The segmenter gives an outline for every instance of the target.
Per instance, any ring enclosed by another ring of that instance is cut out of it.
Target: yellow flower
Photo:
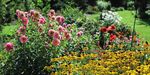
[[[119,44],[118,47],[122,50],[124,46],[123,44]]]
[[[86,51],[88,50],[88,47],[82,47],[84,48],[81,50]]]
[[[52,60],[58,61],[56,62],[52,62],[55,63],[60,62],[58,66],[54,66],[54,68],[58,68],[59,70],[55,72],[58,72],[58,74],[87,74],[92,75],[90,74],[99,75],[110,75],[119,74],[119,71],[123,72],[122,73],[122,75],[137,75],[139,71],[141,75],[142,74],[148,74],[150,70],[150,65],[147,64],[150,64],[150,61],[148,60],[143,61],[143,63],[141,63],[141,58],[138,57],[142,57],[146,54],[150,54],[150,51],[146,50],[147,51],[125,51],[121,50],[121,51],[114,52],[110,51],[103,51],[103,54],[100,58],[99,55],[95,53],[96,54],[92,53],[88,54],[84,53],[80,54],[80,56],[76,55],[67,56],[63,56],[58,58],[52,58]],[[49,69],[52,69],[52,66],[48,66]],[[94,58],[98,58],[99,59],[94,59]],[[76,61],[77,60],[79,61]]]
[[[53,72],[49,75],[58,75],[58,72]]]

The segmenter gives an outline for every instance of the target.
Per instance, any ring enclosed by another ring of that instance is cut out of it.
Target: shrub
[[[127,6],[129,10],[133,10],[134,8],[134,1],[129,1],[128,3],[127,1]]]
[[[84,28],[86,33],[89,33],[93,35],[94,34],[98,31],[97,28],[100,27],[101,24],[96,20],[94,19],[86,19],[86,21],[82,24],[82,28]]]
[[[99,36],[99,46],[103,49],[119,50],[122,49],[126,50],[131,49],[131,40],[134,44],[134,47],[137,46],[141,45],[140,44],[140,37],[139,39],[138,34],[134,33],[136,34],[133,36],[132,35],[131,28],[126,25],[121,23],[121,18],[115,13],[111,11],[104,11],[106,12],[102,12],[101,16],[101,20],[102,24],[99,30],[100,30],[99,34],[94,35],[97,36]],[[134,50],[137,49],[136,47]],[[142,49],[143,48],[139,49],[142,50]]]
[[[99,10],[97,6],[88,6],[86,10],[86,13],[89,14],[94,14],[98,12]]]
[[[118,11],[123,11],[124,9],[124,7],[111,7],[111,11],[115,12]]]
[[[124,7],[121,7],[117,8],[117,11],[123,11],[124,9]]]
[[[49,11],[47,10],[50,9],[50,3],[49,5],[50,0],[47,0],[47,2],[45,2],[41,0],[26,0],[22,1],[18,0],[10,0],[12,1],[6,0],[1,1],[3,0],[1,0],[0,3],[0,10],[1,8],[0,13],[0,23],[3,23],[1,24],[5,23],[9,23],[15,20],[16,18],[16,14],[15,13],[17,9],[21,9],[22,10],[27,11],[35,8],[43,12]]]
[[[121,19],[121,18],[116,12],[108,11],[103,11],[100,16],[100,20],[102,21],[103,25],[107,25],[116,24],[120,23]]]
[[[150,16],[150,10],[148,10],[144,12],[146,13],[146,14]]]
[[[97,1],[97,5],[100,11],[105,10],[111,9],[110,8],[110,3],[109,2],[101,1]]]
[[[81,20],[85,19],[85,17],[82,11],[81,12],[78,8],[74,8],[70,6],[65,6],[67,7],[61,10],[62,12],[62,16],[63,14],[65,18],[66,16],[66,21],[68,24],[71,23],[69,24],[76,23],[77,20]],[[78,23],[77,24],[79,27]]]
[[[139,49],[137,50],[143,50],[143,48],[137,48],[135,47],[138,46],[140,47],[140,37],[139,39],[138,34],[135,34],[132,38],[131,29],[131,28],[125,25],[121,24],[117,25],[113,24],[110,26],[104,26],[100,27],[99,40],[99,46],[103,49],[109,49],[113,51],[120,50],[129,50],[133,47],[131,47],[131,43],[132,41],[134,45],[132,46],[134,47],[133,50]]]
[[[48,75],[46,74],[48,73],[43,70],[45,65],[50,65],[51,60],[49,59],[71,54],[69,53],[72,52],[78,52],[79,54],[85,52],[85,51],[81,50],[85,47],[89,47],[87,48],[89,49],[93,48],[90,46],[92,42],[91,36],[85,36],[83,30],[77,28],[77,24],[76,26],[75,23],[71,24],[63,24],[65,23],[65,19],[63,16],[55,15],[53,10],[50,11],[48,17],[49,17],[49,21],[48,19],[43,17],[38,11],[32,10],[28,13],[22,12],[24,11],[17,10],[16,14],[17,14],[19,21],[22,23],[16,33],[15,40],[10,42],[11,43],[13,43],[13,49],[11,46],[11,51],[6,49],[9,55],[7,60],[2,67],[4,75],[13,75],[20,74],[27,75],[31,74],[36,75]],[[57,19],[53,19],[54,16]]]

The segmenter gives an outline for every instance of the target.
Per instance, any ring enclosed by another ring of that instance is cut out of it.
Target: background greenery
[[[50,9],[54,9],[59,12],[59,11],[63,11],[65,13],[61,13],[66,17],[67,15],[71,15],[66,19],[70,19],[70,17],[73,17],[74,21],[78,19],[78,21],[82,20],[81,17],[83,18],[82,15],[85,16],[82,14],[92,14],[90,15],[85,15],[87,16],[91,16],[90,18],[97,20],[99,19],[99,13],[104,10],[107,10],[118,11],[119,15],[120,15],[123,17],[122,21],[123,23],[127,23],[127,25],[132,26],[133,24],[134,17],[132,13],[134,13],[131,11],[135,11],[134,4],[138,10],[138,18],[139,18],[136,24],[139,24],[135,27],[137,27],[137,31],[143,33],[141,34],[147,41],[149,37],[148,35],[147,35],[149,27],[148,27],[150,23],[148,23],[150,18],[149,11],[150,11],[149,0],[0,0],[0,32],[1,32],[0,34],[9,34],[14,32],[12,31],[15,27],[17,26],[10,22],[16,21],[15,20],[17,19],[15,13],[17,9],[23,10],[27,11],[31,9],[35,9],[44,13],[45,16],[47,12]],[[77,14],[72,14],[76,12],[74,11],[82,11],[82,13],[78,13],[81,15],[77,16],[75,15]],[[82,21],[77,23],[81,26],[85,20]],[[71,9],[71,7],[74,7],[78,9]],[[70,8],[67,8],[66,9],[66,5],[68,7],[69,4]],[[64,10],[67,9],[69,10]],[[66,14],[69,13],[71,14]],[[9,23],[11,24],[6,24]],[[2,27],[5,26],[7,27]],[[139,29],[142,28],[144,29]],[[9,30],[11,31],[6,31]],[[78,17],[81,16],[79,18]],[[11,29],[12,27],[13,29]],[[135,2],[137,3],[134,3]],[[2,29],[3,28],[5,29]]]
[[[69,24],[73,24],[74,23],[79,28],[80,27],[85,29],[83,29],[86,35],[81,39],[78,41],[82,40],[81,43],[78,43],[79,47],[69,47],[68,50],[82,50],[82,46],[84,46],[84,43],[82,43],[83,39],[87,38],[88,40],[88,42],[87,42],[89,46],[92,44],[90,43],[89,42],[89,38],[95,39],[94,40],[94,46],[91,46],[92,48],[90,49],[99,49],[96,47],[94,47],[98,44],[96,44],[99,39],[97,37],[93,37],[93,33],[94,34],[99,31],[98,28],[102,26],[102,24],[100,20],[100,14],[105,10],[110,10],[118,13],[122,18],[121,21],[123,26],[124,24],[131,27],[132,29],[134,20],[136,14],[135,13],[135,9],[137,9],[138,13],[137,15],[136,28],[137,33],[140,35],[140,39],[146,41],[150,42],[150,34],[149,36],[150,30],[150,7],[148,4],[149,0],[135,0],[137,2],[135,4],[133,0],[0,0],[0,47],[0,63],[1,61],[0,67],[3,66],[9,58],[7,57],[9,56],[5,51],[4,53],[3,47],[4,43],[9,42],[7,41],[12,41],[16,40],[14,39],[16,31],[21,24],[22,23],[17,22],[17,18],[15,14],[17,13],[15,13],[17,9],[25,11],[30,11],[28,10],[33,9],[42,12],[41,14],[45,16],[47,16],[47,12],[51,9],[52,9],[56,10],[57,14],[63,15],[66,18],[65,23]],[[39,46],[34,46],[33,44],[33,50],[34,48],[40,51],[44,50],[44,46],[40,49],[37,48],[39,48]],[[45,42],[41,42],[40,40],[36,40],[42,44],[40,44],[38,45],[43,46]],[[35,37],[39,37],[38,33],[36,33],[32,36]],[[21,55],[17,55],[18,53],[14,54],[18,56],[15,56],[11,58],[14,59]],[[35,67],[35,68],[39,67],[37,65],[41,63],[42,63],[42,59]],[[40,53],[36,53],[38,54],[43,56],[45,55],[41,52],[41,55]],[[74,46],[76,46],[76,40],[75,43],[71,44]],[[6,67],[12,66],[10,65],[6,65]],[[23,50],[21,49],[17,49],[21,51]],[[30,48],[32,47],[27,47],[27,49]],[[44,59],[44,57],[40,57],[43,59]],[[0,75],[1,73],[1,68],[0,70]],[[30,55],[26,56],[29,57],[30,57]],[[120,49],[116,49],[114,50],[118,50]],[[13,61],[13,63],[15,62],[17,61]],[[13,66],[17,66],[19,65],[15,65]],[[6,72],[9,71],[8,69]],[[24,52],[25,51],[21,52],[24,53]],[[39,61],[34,61],[37,62]]]

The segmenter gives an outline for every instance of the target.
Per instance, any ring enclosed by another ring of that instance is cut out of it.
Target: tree
[[[144,12],[148,9],[146,9],[147,5],[146,7],[147,3],[147,0],[135,0],[135,6],[138,11],[139,17],[142,19],[147,19],[148,17],[146,13]]]
[[[127,1],[125,0],[108,0],[110,1],[112,6],[115,7],[123,7],[127,6]]]

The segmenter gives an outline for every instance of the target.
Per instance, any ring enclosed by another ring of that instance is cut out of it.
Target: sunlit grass
[[[139,33],[141,39],[142,38],[145,40],[150,42],[150,24],[146,22],[139,19],[137,19],[136,22],[136,27],[135,27],[137,32]],[[133,11],[130,11],[126,10],[124,11],[118,11],[118,13],[122,18],[122,22],[128,25],[133,27],[134,21],[134,16]]]
[[[139,19],[137,19],[136,22],[136,28],[135,26],[136,30],[140,36],[141,39],[144,39],[144,41],[149,41],[150,43],[150,21],[149,23],[141,20]],[[134,18],[135,20],[134,16],[134,12],[133,11],[125,10],[123,11],[117,11],[117,12],[122,18],[122,20],[121,21],[127,25],[131,26],[132,28],[134,24]],[[95,14],[88,16],[88,18],[94,19],[98,19],[99,17],[99,13]]]

